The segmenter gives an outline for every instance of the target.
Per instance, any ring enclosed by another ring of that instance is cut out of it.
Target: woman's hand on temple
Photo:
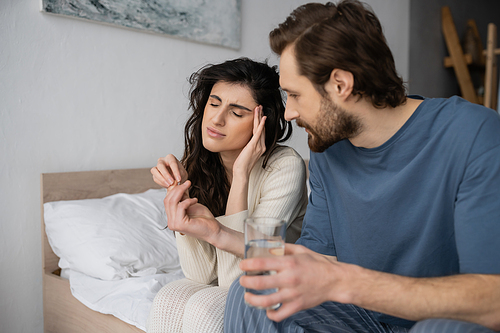
[[[265,141],[265,131],[264,127],[266,118],[263,114],[261,104],[254,109],[254,118],[253,135],[249,142],[243,149],[236,160],[233,166],[233,176],[241,175],[241,173],[248,177],[254,165],[266,150]]]
[[[242,211],[248,209],[248,184],[250,173],[255,164],[265,151],[266,150],[265,141],[265,132],[264,128],[266,117],[262,117],[262,106],[257,106],[254,110],[253,136],[242,150],[233,165],[232,173],[233,177],[226,207],[226,215],[231,215]]]
[[[165,188],[170,189],[171,186],[179,183],[183,183],[187,180],[188,176],[187,172],[180,162],[176,158],[174,155],[170,154],[165,157],[158,159],[157,165],[150,170],[153,176],[153,180],[159,185]]]

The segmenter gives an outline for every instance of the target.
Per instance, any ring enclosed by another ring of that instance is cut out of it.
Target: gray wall
[[[449,6],[456,26],[458,35],[461,40],[465,32],[466,23],[468,19],[475,19],[484,48],[486,48],[487,27],[488,23],[495,23],[500,30],[500,0],[410,0],[410,47],[409,90],[410,94],[418,94],[428,97],[448,97],[461,94],[456,77],[452,68],[443,68],[443,58],[449,55],[441,29],[441,6]]]
[[[204,64],[222,61],[244,55],[259,60],[269,58],[271,63],[278,63],[268,44],[268,33],[296,7],[309,0],[242,0],[242,47],[238,51],[83,21],[40,13],[40,0],[0,0],[0,262],[3,268],[0,272],[0,333],[38,333],[43,331],[40,207],[40,173],[54,172],[152,167],[158,158],[172,152],[179,157],[183,149],[183,128],[187,111],[187,77]],[[399,72],[404,78],[408,77],[409,0],[367,0],[382,21]],[[296,129],[290,144],[304,157],[308,157],[307,136],[303,129]]]

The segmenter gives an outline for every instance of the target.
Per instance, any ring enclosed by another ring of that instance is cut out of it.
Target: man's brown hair
[[[393,56],[388,46],[378,19],[371,9],[367,5],[355,0],[343,0],[336,5],[330,2],[325,4],[311,3],[303,5],[294,10],[285,21],[269,34],[271,49],[279,56],[287,46],[293,44],[294,51],[300,74],[308,78],[322,95],[326,94],[324,87],[333,69],[341,69],[352,73],[354,77],[354,85],[352,94],[370,98],[373,105],[379,108],[388,106],[395,107],[405,102],[406,92],[402,79],[397,75]]]

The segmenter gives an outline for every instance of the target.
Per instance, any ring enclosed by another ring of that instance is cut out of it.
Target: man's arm
[[[412,278],[362,269],[358,278],[361,283],[351,296],[351,302],[364,308],[411,320],[417,321],[429,318],[447,318],[477,323],[495,330],[500,330],[500,275],[474,274],[463,274],[444,277],[424,278]],[[363,281],[371,281],[370,285],[363,284]]]
[[[275,270],[278,274],[266,276],[241,276],[240,281],[242,286],[256,289],[279,288],[278,293],[262,296],[245,293],[245,300],[251,304],[265,307],[278,303],[283,303],[279,310],[268,310],[267,315],[271,320],[280,321],[301,310],[313,307],[327,301],[353,304],[371,310],[414,321],[430,318],[446,318],[474,322],[495,330],[500,330],[500,275],[466,274],[432,278],[410,278],[366,269],[356,265],[342,263],[298,245],[286,244],[286,257],[278,258],[255,258],[242,261],[240,267],[244,270]]]

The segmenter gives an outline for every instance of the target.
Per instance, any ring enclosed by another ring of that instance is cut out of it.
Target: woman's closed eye
[[[243,117],[243,114],[241,114],[242,110],[241,112],[238,108],[232,107],[229,110],[229,112],[235,116],[240,118]],[[209,105],[212,107],[216,108],[221,106],[221,104],[216,102],[209,102]]]
[[[237,117],[241,118],[242,116],[243,118],[243,115],[238,113],[237,112],[233,110],[232,112],[231,110],[232,114],[233,114]]]

